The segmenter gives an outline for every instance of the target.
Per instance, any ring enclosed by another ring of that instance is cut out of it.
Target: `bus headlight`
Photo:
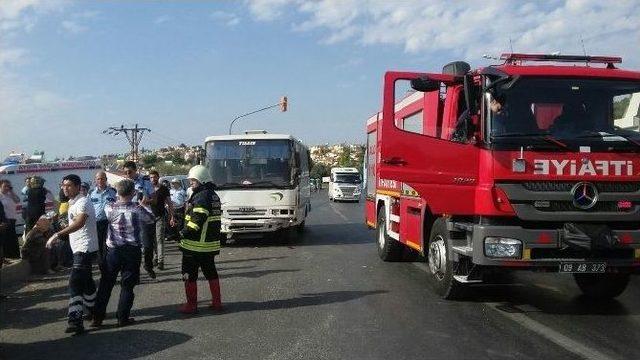
[[[484,241],[484,249],[486,257],[503,258],[521,258],[522,250],[522,242],[517,239],[498,237],[486,237]]]

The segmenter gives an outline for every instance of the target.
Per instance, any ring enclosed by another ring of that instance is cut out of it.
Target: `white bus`
[[[309,151],[307,147],[290,135],[269,134],[264,131],[248,131],[241,135],[208,136],[205,141],[206,158],[205,163],[211,174],[221,200],[222,209],[221,230],[230,238],[243,238],[256,237],[281,230],[288,230],[290,236],[297,238],[301,236],[310,208]]]
[[[38,176],[45,180],[44,187],[50,191],[52,196],[47,198],[46,211],[54,210],[54,200],[59,200],[58,196],[60,189],[60,184],[63,177],[69,174],[75,174],[79,176],[82,181],[92,184],[96,172],[102,169],[102,164],[100,160],[88,160],[84,161],[64,161],[44,163],[14,164],[4,165],[0,166],[0,179],[6,179],[10,181],[16,194],[22,198],[21,191],[25,184],[26,177]],[[23,231],[24,220],[19,216],[16,222],[16,232],[20,235]],[[18,204],[16,208],[19,215],[22,212],[22,204]]]
[[[328,193],[329,199],[333,201],[359,201],[361,193],[361,188],[362,180],[357,168],[350,168],[336,167],[331,169]]]

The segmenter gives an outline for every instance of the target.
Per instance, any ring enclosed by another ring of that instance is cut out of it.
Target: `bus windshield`
[[[290,140],[220,140],[207,143],[206,148],[206,164],[212,176],[213,181],[220,189],[241,188],[286,188],[293,186],[292,167],[293,160],[292,153],[293,148]]]

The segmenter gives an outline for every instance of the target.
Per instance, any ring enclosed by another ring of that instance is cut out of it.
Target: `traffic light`
[[[286,112],[287,110],[288,104],[287,100],[288,100],[286,96],[283,96],[281,99],[280,104],[280,108],[281,112]]]

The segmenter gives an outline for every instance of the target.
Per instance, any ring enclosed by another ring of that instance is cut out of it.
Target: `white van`
[[[333,201],[360,201],[362,179],[357,168],[349,168],[337,167],[331,169],[328,193],[329,199]]]

